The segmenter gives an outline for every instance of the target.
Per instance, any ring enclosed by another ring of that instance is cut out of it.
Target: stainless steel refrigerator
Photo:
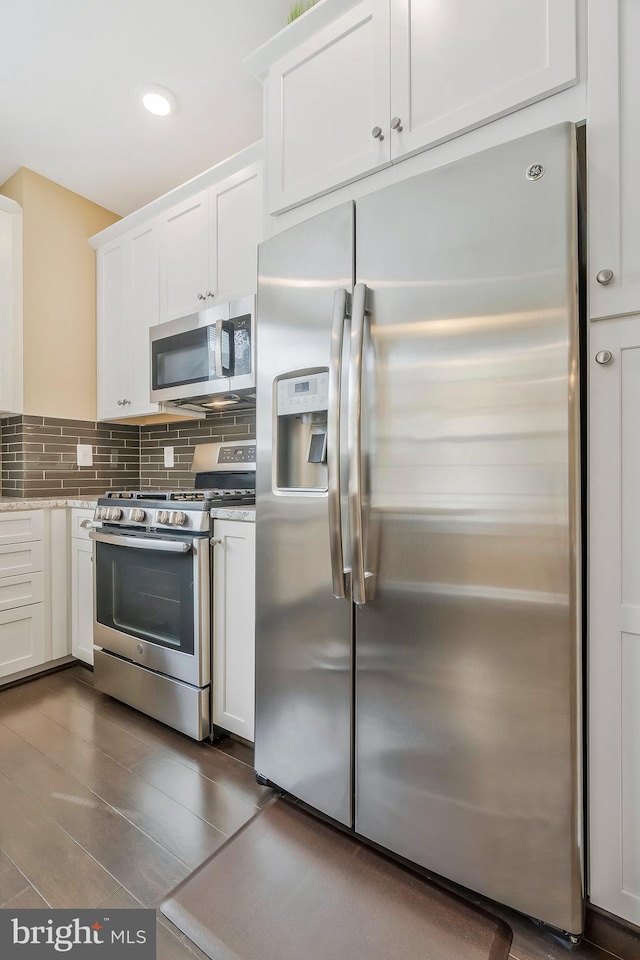
[[[258,775],[360,835],[407,860],[574,935],[583,929],[579,390],[576,130],[563,124],[449,164],[315,216],[260,245],[257,338],[257,613],[255,766]]]

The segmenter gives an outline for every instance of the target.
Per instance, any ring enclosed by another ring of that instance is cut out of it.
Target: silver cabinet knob
[[[372,136],[376,139],[378,139],[381,143],[384,139],[384,137],[381,126],[375,126],[372,130]]]
[[[120,407],[121,406],[123,405],[123,401],[122,400],[118,400],[117,403]]]
[[[606,268],[599,271],[596,275],[596,279],[598,283],[602,285],[606,285],[610,283],[614,276],[613,272],[610,268]]]
[[[207,295],[199,293],[197,295],[197,299],[201,300],[205,300]]]
[[[206,296],[208,299],[209,297],[213,298],[215,297],[215,293],[211,291],[207,291]]]
[[[391,121],[391,128],[397,132],[402,132],[403,128],[401,118],[395,116]]]
[[[131,401],[127,399],[123,399],[122,403],[123,407],[125,405],[130,405]]]
[[[595,355],[595,359],[598,364],[607,364],[613,359],[613,355],[611,351],[607,350],[602,350]]]

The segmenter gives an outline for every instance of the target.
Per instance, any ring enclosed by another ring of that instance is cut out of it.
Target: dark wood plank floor
[[[230,739],[216,747],[196,742],[94,690],[92,672],[78,665],[0,692],[0,907],[156,907],[175,886],[266,804],[272,791],[255,784],[251,749]],[[470,899],[506,920],[515,932],[510,960],[612,960],[616,956],[586,941],[571,952],[567,945],[539,931],[529,920],[512,911],[469,894]],[[203,953],[157,911],[158,960],[206,960]]]
[[[230,739],[217,748],[196,742],[95,691],[92,672],[79,665],[0,692],[0,907],[157,907],[173,887],[218,848],[233,833],[258,812],[272,792],[254,783],[251,749]],[[158,912],[158,960],[191,960],[202,953]]]

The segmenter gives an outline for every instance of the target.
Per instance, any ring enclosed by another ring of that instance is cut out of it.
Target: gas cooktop
[[[157,491],[153,490],[133,491],[107,491],[101,500],[145,501],[153,503],[160,502],[179,502],[183,504],[209,502],[207,503],[251,504],[255,503],[255,494],[253,490],[237,488],[230,489],[218,488],[208,489],[172,490]]]

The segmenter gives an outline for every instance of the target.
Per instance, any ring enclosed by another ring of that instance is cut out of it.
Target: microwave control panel
[[[277,415],[282,416],[311,412],[326,411],[328,407],[328,371],[309,375],[283,379],[278,382],[277,395]]]

